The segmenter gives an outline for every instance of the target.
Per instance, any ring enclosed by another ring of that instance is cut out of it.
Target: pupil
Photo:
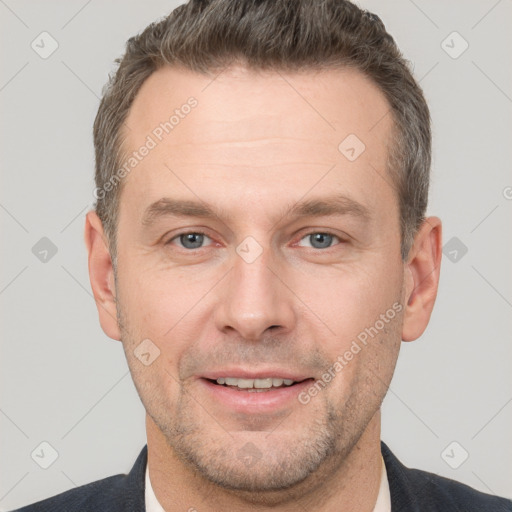
[[[332,242],[332,236],[328,234],[322,233],[316,233],[312,235],[310,235],[310,241],[313,246],[317,248],[324,248],[329,247],[331,242]],[[318,242],[319,245],[314,245]]]
[[[190,249],[198,248],[202,245],[203,239],[203,235],[196,233],[187,233],[189,234],[181,235],[181,241],[182,245],[186,248],[192,248]]]

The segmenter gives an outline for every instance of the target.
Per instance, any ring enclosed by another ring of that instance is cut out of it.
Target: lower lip
[[[314,381],[314,379],[308,379],[299,383],[289,386],[277,388],[272,388],[268,391],[254,392],[239,390],[221,385],[216,384],[204,378],[200,378],[199,380],[206,390],[214,399],[235,412],[248,413],[263,413],[276,411],[295,402],[299,403],[298,396],[302,391],[310,386]]]

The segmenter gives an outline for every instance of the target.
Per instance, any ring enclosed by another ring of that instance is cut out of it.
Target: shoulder
[[[504,498],[480,492],[462,483],[421,470],[407,468],[395,457],[386,445],[382,443],[382,451],[388,476],[393,512],[405,511],[409,512],[418,511],[440,512],[444,511],[477,512],[485,511],[502,512],[512,512],[512,501]]]
[[[144,510],[144,497],[145,485],[144,481],[147,458],[147,445],[142,450],[129,474],[120,474],[87,484],[35,503],[20,508],[12,512],[53,512],[57,511],[70,512],[127,512]]]
[[[123,475],[117,475],[87,484],[21,508],[12,512],[47,512],[59,510],[72,512],[76,511],[109,510],[103,507],[108,503],[114,505],[114,500],[118,499],[120,490],[124,487]]]
[[[432,510],[449,510],[469,512],[475,511],[512,512],[512,501],[496,496],[480,492],[466,485],[459,482],[424,471],[414,469],[410,469],[410,476],[415,488],[417,496],[421,496],[432,505]]]

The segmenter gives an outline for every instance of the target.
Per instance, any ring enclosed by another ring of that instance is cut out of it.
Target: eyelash
[[[305,234],[300,238],[299,242],[305,238],[312,235],[317,234],[327,235],[332,237],[338,240],[340,244],[346,241],[336,234],[326,231],[312,231]],[[174,236],[163,245],[170,245],[174,240],[178,239],[182,236],[185,236],[191,234],[202,235],[208,238],[213,241],[207,234],[201,231],[186,231],[179,233]],[[187,252],[191,252],[206,248],[207,247],[200,247],[196,249],[189,249],[182,247],[179,248]],[[318,251],[327,251],[335,246],[334,245],[323,249],[317,249],[311,246],[310,249],[315,249]]]

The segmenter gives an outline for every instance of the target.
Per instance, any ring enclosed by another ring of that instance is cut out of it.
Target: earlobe
[[[402,332],[402,341],[412,341],[418,338],[425,330],[429,322],[437,294],[442,253],[442,228],[440,219],[436,217],[429,217],[423,223],[416,234],[413,246],[410,252],[408,262],[405,267],[405,295],[404,300],[405,308]]]
[[[89,211],[86,216],[84,238],[88,253],[88,264],[90,281],[98,312],[101,326],[106,335],[115,340],[121,340],[121,335],[117,320],[116,294],[112,261],[106,238],[101,221],[95,211]]]

